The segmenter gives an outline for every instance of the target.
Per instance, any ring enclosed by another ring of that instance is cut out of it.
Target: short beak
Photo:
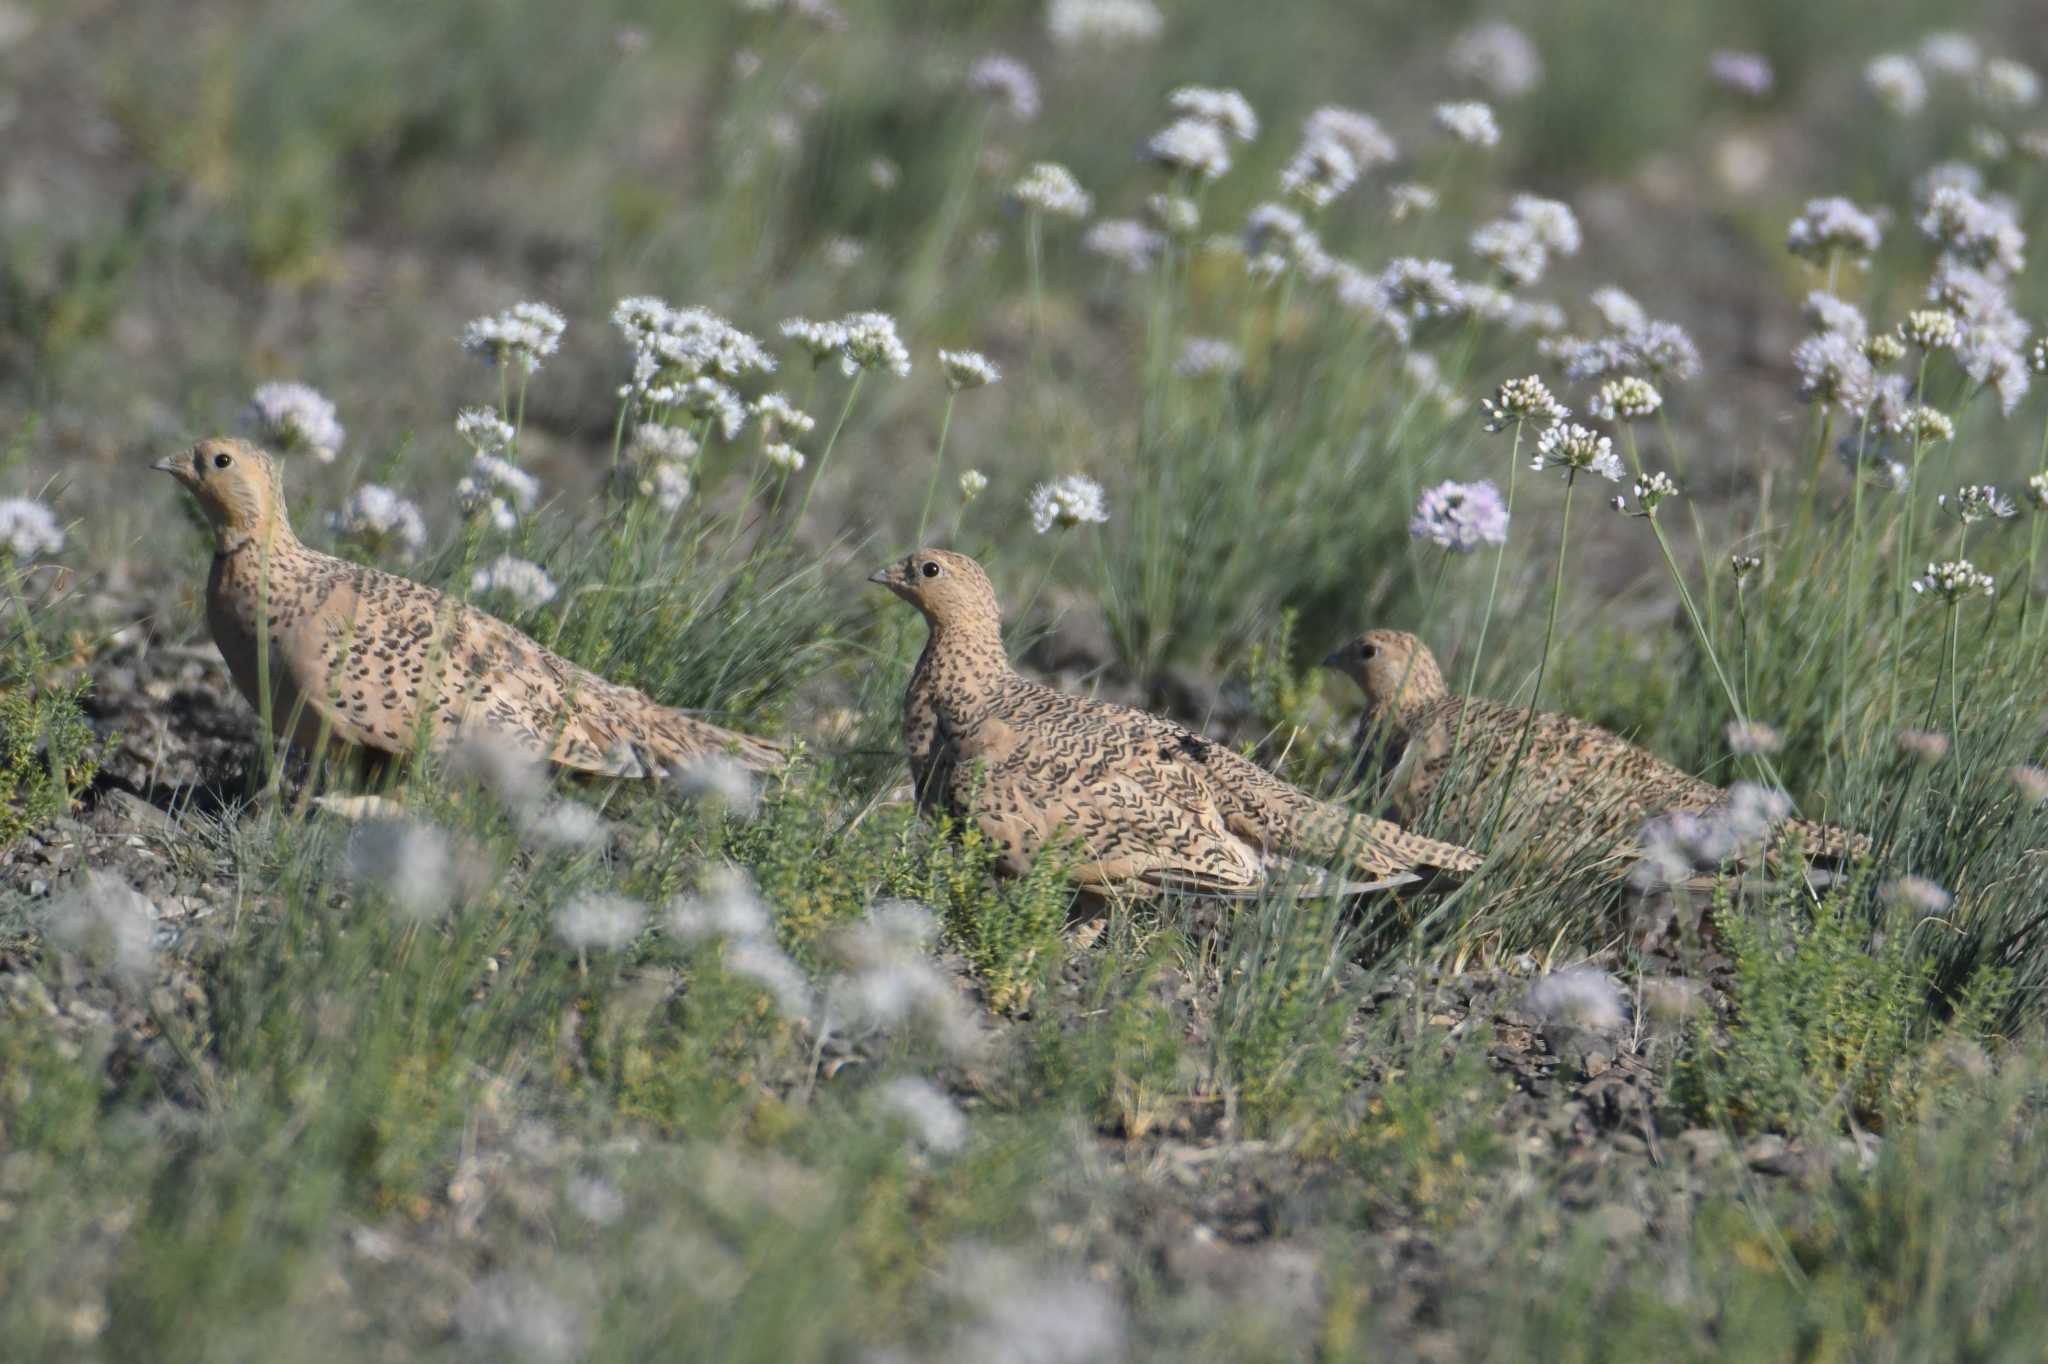
[[[893,586],[895,569],[893,565],[888,565],[876,570],[867,577],[867,582],[888,587]]]
[[[1345,650],[1340,648],[1332,651],[1323,658],[1320,666],[1333,669],[1339,668],[1345,660]]]
[[[167,456],[153,463],[150,467],[152,470],[176,476],[180,474],[185,466],[184,462],[179,456]]]

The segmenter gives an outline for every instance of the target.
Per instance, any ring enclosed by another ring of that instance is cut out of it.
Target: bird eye
[[[928,560],[921,565],[921,573],[927,578],[934,578],[940,575],[942,571],[940,564],[934,560]]]
[[[216,453],[213,459],[215,469],[225,469],[231,465],[233,459],[228,453]]]
[[[1361,659],[1371,659],[1376,657],[1378,651],[1376,645],[1369,643],[1363,643],[1359,649],[1359,655]]]

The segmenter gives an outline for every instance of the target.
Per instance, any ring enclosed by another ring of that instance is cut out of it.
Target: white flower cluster
[[[1390,187],[1388,212],[1392,221],[1399,223],[1434,212],[1440,203],[1439,194],[1429,186],[1415,182],[1404,182]]]
[[[1503,381],[1492,398],[1480,400],[1485,417],[1485,430],[1496,433],[1527,422],[1550,425],[1564,422],[1571,412],[1556,400],[1539,376],[1531,376]]]
[[[499,314],[473,320],[466,325],[459,340],[463,349],[496,367],[517,366],[529,375],[538,371],[543,360],[556,352],[567,323],[561,313],[543,302],[521,302]]]
[[[1016,121],[1029,122],[1037,118],[1041,110],[1041,99],[1037,80],[1030,68],[1018,59],[1001,53],[992,53],[976,61],[967,74],[967,89],[989,99]]]
[[[815,419],[797,407],[781,392],[770,392],[756,399],[751,408],[760,424],[764,438],[775,439],[785,432],[808,434],[815,429]]]
[[[345,501],[341,510],[330,515],[330,526],[336,533],[361,544],[375,552],[395,551],[408,558],[425,548],[426,532],[424,520],[417,505],[385,486],[371,483],[356,488]]]
[[[1617,496],[1610,500],[1612,507],[1621,514],[1647,517],[1654,516],[1661,503],[1679,495],[1679,490],[1674,480],[1662,472],[1651,472],[1635,481],[1632,490],[1636,506],[1632,512],[1626,498]]]
[[[618,391],[644,420],[679,407],[702,420],[716,421],[725,439],[734,440],[745,421],[745,404],[729,384],[751,375],[773,373],[777,361],[758,340],[708,309],[694,306],[675,308],[658,298],[639,296],[622,299],[613,309],[612,320],[633,350],[630,381]]]
[[[2024,270],[2026,237],[2008,200],[1980,197],[1967,188],[1952,185],[1934,189],[1917,224],[1924,235],[1940,245],[1947,257],[1986,272],[1996,281]]]
[[[1409,523],[1409,534],[1415,539],[1428,541],[1453,552],[1468,553],[1482,544],[1501,545],[1506,541],[1510,516],[1498,489],[1490,480],[1473,483],[1445,482],[1425,491]]]
[[[2048,512],[2048,471],[2029,476],[2024,492],[2029,505],[2037,512]]]
[[[641,931],[646,919],[646,908],[636,901],[610,894],[584,893],[573,897],[557,908],[554,917],[555,931],[565,944],[578,951],[597,950],[618,950],[631,944]]]
[[[1081,244],[1084,250],[1113,262],[1136,274],[1148,271],[1164,253],[1167,241],[1163,234],[1134,219],[1103,219],[1092,225],[1083,236]]]
[[[768,442],[763,445],[761,453],[764,460],[785,476],[799,472],[805,467],[806,459],[803,453],[787,442]]]
[[[54,555],[64,548],[66,537],[53,512],[42,502],[28,498],[11,497],[0,500],[0,553],[16,563],[27,563],[47,554]]]
[[[1910,116],[1919,112],[1925,105],[1928,93],[1925,77],[1912,58],[1903,54],[1892,53],[1881,55],[1871,60],[1864,69],[1864,83],[1884,106],[1899,116]]]
[[[2013,59],[2001,57],[1989,60],[1984,65],[1978,86],[1979,97],[1987,104],[1997,108],[2018,109],[2032,106],[2040,96],[2041,79],[2033,69]]]
[[[299,382],[268,382],[254,389],[244,422],[264,441],[288,451],[305,453],[323,463],[333,462],[345,438],[345,430],[338,420],[335,404],[314,388]]]
[[[1460,101],[1440,104],[1434,109],[1433,120],[1438,128],[1462,143],[1488,150],[1498,145],[1500,134],[1491,106],[1479,101]]]
[[[1144,146],[1144,154],[1147,159],[1172,171],[1189,173],[1207,181],[1219,178],[1230,170],[1231,160],[1226,134],[1216,125],[1203,119],[1183,118],[1175,121],[1151,137]]]
[[[973,501],[986,491],[989,481],[986,475],[975,469],[969,469],[960,474],[958,484],[963,500],[969,502]]]
[[[1208,378],[1232,375],[1242,368],[1242,357],[1236,346],[1219,338],[1187,337],[1175,365],[1176,374],[1190,378]]]
[[[1908,436],[1916,445],[1953,441],[1954,425],[1950,418],[1934,408],[1922,405],[1908,407],[1887,421],[1887,428],[1896,434]]]
[[[1868,323],[1861,311],[1853,305],[1824,290],[1809,291],[1802,312],[1815,331],[1839,333],[1858,345],[1864,342],[1868,333]]]
[[[541,491],[537,478],[502,458],[478,451],[473,456],[468,473],[458,482],[455,491],[458,504],[466,514],[487,516],[497,529],[509,533],[517,525],[517,517],[532,511]]]
[[[1763,844],[1791,813],[1790,801],[1781,793],[1746,781],[1733,783],[1723,801],[1703,813],[1673,811],[1645,822],[1638,837],[1645,858],[1631,874],[1631,882],[1645,890],[1684,882],[1699,868],[1714,868]]]
[[[1595,474],[1611,482],[1618,482],[1625,476],[1621,460],[1614,452],[1611,439],[1575,423],[1560,421],[1547,428],[1540,436],[1530,464],[1531,470],[1560,469],[1565,471],[1568,481],[1583,472]]]
[[[1464,291],[1451,264],[1442,260],[1399,257],[1389,262],[1378,277],[1378,284],[1384,292],[1387,305],[1416,319],[1454,315],[1465,310],[1466,304]]]
[[[1842,332],[1830,331],[1809,335],[1795,346],[1791,358],[1798,380],[1798,396],[1810,403],[1830,404],[1858,413],[1872,401],[1876,376],[1870,361],[1857,341]]]
[[[1494,20],[1475,24],[1461,32],[1447,49],[1446,62],[1453,74],[1476,83],[1500,98],[1517,98],[1535,89],[1543,77],[1543,65],[1533,42],[1519,29],[1506,21]]]
[[[787,320],[780,324],[780,333],[804,349],[815,364],[821,364],[838,353],[845,344],[846,334],[842,324],[831,321],[817,321],[800,317]]]
[[[1646,380],[1636,376],[1626,376],[1605,382],[1589,405],[1590,414],[1600,420],[1608,422],[1641,420],[1653,415],[1661,408],[1662,398],[1657,389]]]
[[[510,555],[502,555],[473,573],[470,584],[471,591],[476,594],[503,593],[524,610],[533,610],[554,600],[559,588],[540,566],[528,560]]]
[[[1034,532],[1043,534],[1055,528],[1067,529],[1090,523],[1106,523],[1109,519],[1105,504],[1104,491],[1100,483],[1083,475],[1069,475],[1039,486],[1031,494],[1029,508]]]
[[[1000,381],[1001,373],[997,366],[980,352],[939,350],[938,357],[949,388],[956,392],[991,385]]]
[[[1063,46],[1106,46],[1152,41],[1161,34],[1165,20],[1153,0],[1051,0],[1047,13],[1047,28],[1052,39]]]
[[[841,321],[845,336],[841,354],[841,369],[849,378],[864,371],[885,370],[899,377],[906,377],[911,371],[910,353],[899,337],[895,321],[891,315],[876,311],[853,313]]]
[[[1184,86],[1171,91],[1167,101],[1169,109],[1177,115],[1209,123],[1238,141],[1249,142],[1256,139],[1259,129],[1258,117],[1242,93],[1234,89],[1193,86]]]
[[[1754,98],[1761,98],[1770,94],[1774,84],[1774,73],[1769,61],[1761,53],[1723,50],[1715,52],[1709,56],[1709,75],[1716,83],[1735,92]]]
[[[1092,199],[1066,167],[1056,162],[1037,162],[1012,186],[1011,197],[1029,210],[1049,215],[1079,219],[1087,216],[1092,210]]]
[[[1593,966],[1579,966],[1543,975],[1533,982],[1520,1004],[1522,1011],[1548,1024],[1557,1024],[1604,1032],[1618,1032],[1627,1027],[1633,1013],[1627,996],[1609,974]]]
[[[1958,560],[1928,564],[1924,577],[1912,581],[1914,592],[1939,598],[1948,604],[1955,605],[1965,598],[1974,595],[1992,596],[1995,592],[1996,582],[1992,575],[1979,571],[1969,560]]]
[[[2009,498],[2002,495],[1994,485],[1966,485],[1954,495],[1942,494],[1936,499],[1939,506],[1950,511],[1965,525],[1972,525],[1988,519],[2009,519],[2017,514],[2016,504]]]
[[[476,452],[484,454],[498,454],[510,447],[516,438],[516,430],[493,409],[484,407],[473,407],[459,410],[455,424],[458,436]]]
[[[1954,315],[1942,309],[1921,309],[1909,312],[1898,327],[1898,336],[1908,344],[1925,351],[1952,350],[1959,344],[1962,334],[1961,324]]]
[[[1821,263],[1836,253],[1860,261],[1876,251],[1881,242],[1882,232],[1876,217],[1845,198],[1837,196],[1811,199],[1787,229],[1787,249],[1796,255]]]

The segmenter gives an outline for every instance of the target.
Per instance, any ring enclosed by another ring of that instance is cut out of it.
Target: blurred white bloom
[[[1918,61],[1929,71],[1938,75],[1955,78],[1964,78],[1975,74],[1982,60],[1979,45],[1969,34],[1953,31],[1936,31],[1923,37],[1917,48]]]
[[[516,526],[517,516],[531,511],[539,496],[540,486],[535,477],[498,456],[478,452],[474,454],[467,474],[458,482],[455,491],[458,504],[468,515],[486,515],[500,530],[508,532]]]
[[[906,377],[911,371],[910,354],[898,336],[895,320],[887,313],[870,311],[852,314],[841,320],[846,334],[841,361],[843,371],[849,378],[862,371],[885,370],[899,377]]]
[[[2015,145],[2020,155],[2031,161],[2039,163],[2048,162],[2048,128],[2019,133]]]
[[[2036,766],[2020,765],[2006,769],[2006,775],[2024,804],[2037,806],[2048,802],[2048,769]]]
[[[495,316],[476,319],[466,325],[460,337],[462,348],[494,366],[508,367],[516,365],[529,375],[537,371],[544,359],[555,353],[567,324],[563,316],[549,305],[537,302],[522,302]]]
[[[838,353],[845,344],[846,336],[844,327],[836,322],[793,318],[780,323],[780,331],[784,337],[794,341],[808,352],[814,363],[820,363]]]
[[[613,1184],[599,1177],[579,1174],[571,1177],[565,1187],[565,1199],[579,1216],[596,1225],[605,1226],[615,1223],[623,1216],[626,1209],[626,1199]]]
[[[499,454],[509,447],[516,438],[516,432],[510,423],[504,421],[494,409],[483,407],[472,407],[459,410],[455,424],[458,436],[474,450],[483,454]]]
[[[1504,381],[1491,399],[1481,399],[1481,406],[1486,418],[1486,430],[1496,433],[1524,422],[1560,423],[1570,416],[1569,409],[1558,403],[1539,376],[1532,376]]]
[[[1440,200],[1437,192],[1428,186],[1414,182],[1406,182],[1392,186],[1389,190],[1389,217],[1397,223],[1434,212]]]
[[[1438,104],[1434,112],[1434,121],[1438,128],[1463,143],[1482,148],[1496,147],[1500,139],[1500,133],[1490,106],[1477,100]]]
[[[1081,239],[1083,249],[1112,261],[1133,272],[1148,271],[1165,249],[1166,240],[1162,234],[1133,219],[1103,219],[1092,225]]]
[[[647,915],[644,906],[627,898],[606,894],[590,893],[577,896],[556,909],[553,924],[557,935],[572,948],[614,950],[628,945],[638,936]]]
[[[487,1358],[519,1358],[539,1364],[567,1364],[582,1356],[587,1332],[580,1315],[563,1300],[534,1281],[500,1273],[471,1286],[456,1304],[453,1316],[455,1329],[472,1350]]]
[[[1426,260],[1413,257],[1400,257],[1388,262],[1378,278],[1390,306],[1418,318],[1453,315],[1463,310],[1465,303],[1461,287],[1449,262],[1434,259]]]
[[[785,433],[808,434],[816,427],[815,419],[797,407],[781,392],[770,392],[756,399],[751,406],[751,410],[760,422],[765,436],[774,437]]]
[[[1483,224],[1472,232],[1468,244],[1475,255],[1493,265],[1512,284],[1523,288],[1540,280],[1548,262],[1547,251],[1538,233],[1531,224],[1515,219],[1500,219]]]
[[[898,1076],[882,1084],[878,1091],[878,1101],[883,1109],[900,1117],[907,1123],[920,1145],[936,1153],[951,1154],[965,1146],[969,1133],[968,1120],[943,1092],[922,1078]]]
[[[989,481],[985,475],[974,469],[963,471],[959,478],[959,488],[964,501],[971,502],[985,491]]]
[[[1511,218],[1529,226],[1545,249],[1563,256],[1574,256],[1581,247],[1581,229],[1572,208],[1563,201],[1527,194],[1518,194],[1511,205]]]
[[[1903,358],[1907,352],[1906,344],[1896,334],[1881,333],[1864,337],[1861,343],[1861,349],[1866,358],[1875,366],[1889,365]]]
[[[1344,145],[1329,137],[1304,142],[1282,170],[1280,183],[1284,193],[1317,208],[1327,207],[1356,183],[1360,173],[1356,160]]]
[[[1460,409],[1460,401],[1456,393],[1442,378],[1441,368],[1433,355],[1418,351],[1409,351],[1402,356],[1403,375],[1420,393],[1435,400],[1447,414],[1454,414]]]
[[[99,969],[117,976],[138,979],[147,975],[154,964],[158,911],[154,903],[117,877],[89,868],[81,873],[75,885],[52,904],[47,930],[52,939]]]
[[[686,468],[674,462],[658,461],[643,465],[643,475],[638,481],[636,490],[643,496],[651,497],[660,511],[671,514],[680,511],[694,493],[694,482]]]
[[[1366,173],[1377,167],[1390,164],[1398,158],[1398,146],[1384,131],[1378,121],[1361,112],[1338,106],[1322,106],[1312,112],[1304,122],[1301,135],[1304,145],[1324,141],[1334,142],[1349,153],[1358,173]]]
[[[1050,0],[1047,12],[1047,30],[1055,42],[1067,46],[1104,46],[1148,41],[1158,38],[1165,20],[1152,0]]]
[[[1722,50],[1709,55],[1709,74],[1715,82],[1738,93],[1757,98],[1769,95],[1773,87],[1773,70],[1767,59],[1760,53]]]
[[[1200,378],[1224,376],[1236,373],[1242,366],[1242,357],[1235,346],[1221,339],[1204,337],[1187,337],[1175,365],[1175,372],[1183,377]]]
[[[792,1019],[810,1017],[814,1008],[809,982],[799,967],[770,938],[732,938],[726,946],[721,960],[726,971],[753,981],[774,996],[781,1011]]]
[[[877,156],[870,159],[868,165],[868,178],[871,185],[878,191],[887,192],[894,189],[901,180],[901,167],[895,162],[884,156]]]
[[[1624,469],[1608,438],[1574,423],[1559,421],[1545,430],[1539,438],[1530,466],[1532,470],[1564,469],[1569,479],[1582,472],[1593,473],[1612,482],[1619,482],[1624,475]]]
[[[426,545],[426,528],[422,515],[415,504],[387,487],[376,484],[364,484],[352,491],[339,511],[330,515],[330,527],[341,536],[358,542],[374,552],[395,551],[406,557],[418,554]]]
[[[275,382],[262,384],[253,393],[244,421],[264,441],[286,451],[306,453],[322,463],[333,462],[345,438],[345,430],[338,421],[335,404],[310,386],[295,382]]]
[[[1902,730],[1897,738],[1897,745],[1900,751],[1920,763],[1928,765],[1939,763],[1948,755],[1952,743],[1947,735],[1939,732],[1913,728]]]
[[[1661,393],[1647,381],[1637,376],[1625,376],[1605,382],[1589,404],[1589,412],[1597,419],[1609,422],[1641,420],[1655,414],[1662,406]]]
[[[1532,41],[1519,29],[1504,21],[1495,20],[1476,23],[1455,37],[1447,52],[1447,65],[1456,76],[1476,82],[1501,98],[1515,98],[1531,92],[1543,77],[1543,64]]]
[[[2015,109],[2030,106],[2039,98],[2041,79],[2032,68],[2009,58],[1999,57],[1987,61],[1984,65],[1979,85],[1979,96],[1988,104],[1998,108]]]
[[[643,460],[689,462],[699,454],[700,447],[695,435],[684,427],[650,422],[638,423],[628,444],[629,454]]]
[[[842,235],[834,235],[824,242],[821,253],[827,266],[836,271],[850,270],[862,260],[866,251],[865,243],[858,238]]]
[[[1758,555],[1735,553],[1730,556],[1730,567],[1738,587],[1753,573],[1762,567],[1763,559]]]
[[[469,585],[473,594],[482,594],[494,592],[504,593],[525,610],[533,610],[553,600],[558,591],[557,585],[537,563],[511,555],[501,555],[486,566],[474,572]]]
[[[1927,102],[1926,80],[1911,58],[1901,54],[1885,54],[1871,60],[1864,69],[1864,82],[1881,103],[1898,116],[1910,116],[1919,112]]]
[[[439,919],[450,907],[457,890],[457,866],[454,850],[447,836],[433,824],[411,819],[370,819],[358,823],[351,829],[344,859],[344,872],[351,881],[375,886],[401,912],[419,921]]]
[[[1294,210],[1279,204],[1267,202],[1256,206],[1247,218],[1245,230],[1246,249],[1249,254],[1277,248],[1286,256],[1298,255],[1303,242],[1314,243],[1315,237],[1302,216]]]
[[[999,53],[992,53],[977,60],[968,72],[967,88],[974,93],[987,97],[1016,121],[1027,122],[1037,119],[1041,105],[1038,82],[1029,67],[1014,57]]]
[[[1413,539],[1426,540],[1452,552],[1468,553],[1482,544],[1499,545],[1506,541],[1510,516],[1496,485],[1484,480],[1474,483],[1444,482],[1424,492],[1408,526]]]
[[[17,563],[26,563],[46,554],[54,555],[64,548],[66,536],[49,507],[37,500],[14,497],[0,500],[0,551]]]
[[[1938,505],[1954,514],[1964,525],[1973,525],[1986,520],[2009,519],[2017,515],[2017,506],[2011,499],[2000,494],[1994,485],[1967,485],[1953,495],[1943,494],[1937,497]]]
[[[806,457],[791,444],[784,442],[767,442],[762,449],[762,457],[772,466],[786,476],[799,472],[805,467]]]
[[[991,385],[1000,381],[1001,374],[997,366],[984,355],[976,351],[939,350],[938,357],[949,388],[959,391]]]
[[[1868,334],[1868,324],[1861,311],[1854,306],[1823,290],[1813,290],[1808,293],[1803,311],[1807,319],[1817,331],[1839,333],[1853,341],[1862,343]]]
[[[1037,162],[1012,187],[1011,196],[1028,209],[1050,215],[1079,219],[1087,216],[1092,208],[1092,199],[1065,166],[1054,162]]]
[[[954,983],[930,960],[930,947],[937,934],[937,923],[928,909],[912,900],[876,901],[865,919],[834,934],[827,945],[846,966],[825,983],[825,1018],[829,1028],[892,1031],[912,1022],[920,1023],[947,1051],[960,1056],[979,1047],[979,1035]]]
[[[1787,247],[1792,253],[1822,263],[1838,251],[1853,259],[1865,258],[1877,250],[1881,240],[1881,229],[1875,217],[1842,196],[1810,199],[1801,214],[1791,222],[1787,234]]]
[[[1927,878],[1916,875],[1906,875],[1886,883],[1879,893],[1887,903],[1920,916],[1938,915],[1946,911],[1952,903],[1952,896],[1938,884]]]
[[[1606,1032],[1618,1032],[1629,1024],[1631,1012],[1627,997],[1608,973],[1590,966],[1579,966],[1543,975],[1533,982],[1522,1003],[1522,1011],[1547,1023],[1562,1024]]]
[[[956,1328],[941,1358],[981,1364],[1110,1364],[1128,1358],[1124,1311],[1112,1290],[1073,1271],[1037,1271],[1009,1252],[969,1247],[956,1250],[946,1265],[941,1284],[974,1319]]]
[[[2037,473],[2029,476],[2023,493],[2032,508],[2037,511],[2048,511],[2048,473]]]
[[[1144,152],[1148,159],[1171,170],[1189,172],[1206,179],[1217,179],[1230,169],[1231,162],[1226,136],[1216,125],[1201,119],[1181,118],[1152,136],[1145,145]]]
[[[1568,324],[1564,309],[1554,301],[1512,298],[1502,320],[1509,330],[1515,332],[1534,332],[1545,336],[1561,333]]]
[[[1826,332],[1804,338],[1793,350],[1791,359],[1798,376],[1798,393],[1806,401],[1836,405],[1857,412],[1872,400],[1875,376],[1870,362],[1856,343],[1839,332]]]
[[[2003,160],[2011,152],[2011,144],[2004,134],[1996,129],[1981,124],[1972,127],[1967,135],[1971,154],[1983,160],[1993,162]]]
[[[1954,560],[1938,563],[1928,563],[1925,575],[1910,584],[1916,593],[1937,597],[1950,605],[1955,605],[1966,597],[1974,595],[1993,596],[1997,583],[1992,575],[1978,571],[1969,560]]]
[[[1738,756],[1768,755],[1778,753],[1783,747],[1783,736],[1774,726],[1755,720],[1745,721],[1729,721],[1724,731],[1729,750]]]
[[[1066,529],[1089,523],[1106,523],[1108,519],[1102,485],[1083,475],[1068,475],[1034,489],[1029,506],[1034,531],[1041,535],[1056,527]]]
[[[1175,236],[1185,237],[1197,230],[1200,224],[1200,209],[1194,200],[1185,196],[1162,193],[1148,195],[1147,212],[1163,231]]]
[[[2027,240],[2008,202],[1980,197],[1965,188],[1946,185],[1933,191],[1918,224],[1923,234],[1960,260],[2000,278],[2020,272],[2025,266],[2024,249]]]
[[[700,420],[715,423],[723,438],[730,443],[744,427],[748,414],[747,407],[737,392],[718,379],[707,376],[699,376],[688,381],[674,396],[674,402],[690,415]]]
[[[672,782],[678,792],[686,797],[709,799],[739,819],[750,819],[758,809],[759,798],[752,775],[737,761],[722,753],[707,753],[690,760],[670,774]]]
[[[707,874],[702,894],[679,896],[669,901],[668,918],[671,928],[684,939],[692,941],[713,937],[736,939],[767,938],[772,934],[772,921],[768,907],[761,901],[746,873],[736,868],[724,865]]]
[[[1648,314],[1637,300],[1619,287],[1610,285],[1594,290],[1589,300],[1608,328],[1616,333],[1642,329],[1650,324]]]
[[[1684,382],[1696,376],[1701,368],[1701,359],[1696,345],[1682,327],[1667,321],[1653,321],[1646,327],[1628,332],[1621,338],[1629,365],[1656,379],[1667,382]]]
[[[1257,115],[1241,92],[1234,89],[1193,86],[1183,86],[1169,93],[1167,102],[1169,109],[1176,114],[1208,122],[1235,139],[1248,142],[1257,138],[1259,126]]]

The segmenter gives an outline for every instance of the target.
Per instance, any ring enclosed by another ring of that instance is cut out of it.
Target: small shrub
[[[98,769],[94,735],[80,708],[85,683],[55,692],[26,684],[0,686],[0,849],[7,848],[25,832],[68,810]]]

